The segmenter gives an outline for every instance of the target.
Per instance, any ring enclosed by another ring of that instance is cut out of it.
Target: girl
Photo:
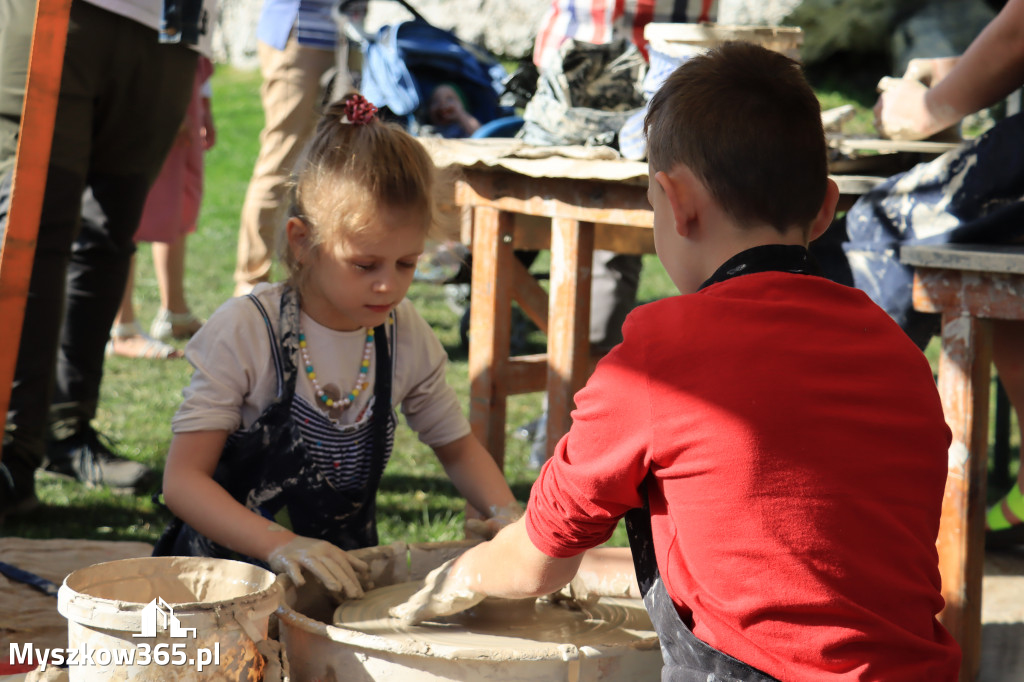
[[[362,594],[357,575],[366,565],[344,551],[377,544],[375,495],[392,447],[396,419],[393,406],[400,404],[410,426],[432,447],[456,487],[476,509],[488,511],[494,529],[511,521],[520,510],[499,468],[470,431],[455,394],[445,381],[446,357],[442,346],[405,296],[436,213],[434,167],[423,147],[404,130],[376,119],[374,107],[357,94],[331,105],[321,120],[294,189],[293,215],[287,222],[284,260],[291,275],[286,283],[260,285],[248,296],[227,301],[187,345],[186,354],[196,371],[171,426],[174,432],[164,475],[165,504],[180,518],[163,534],[154,553],[235,557],[266,564],[302,585],[301,567],[305,567],[329,589],[350,597]]]

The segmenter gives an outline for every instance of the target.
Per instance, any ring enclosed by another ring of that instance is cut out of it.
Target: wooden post
[[[947,312],[942,314],[942,353],[940,358],[938,386],[952,438],[948,461],[948,471],[937,547],[945,608],[940,615],[941,622],[960,644],[963,655],[960,678],[964,682],[975,680],[980,669],[982,576],[984,559],[984,519],[986,498],[988,414],[991,350],[991,321],[956,312]]]
[[[509,365],[513,268],[511,262],[514,258],[512,244],[514,223],[512,215],[493,208],[474,207],[473,254],[471,286],[469,371],[470,385],[470,423],[474,433],[503,469],[507,394],[507,369]]]
[[[568,431],[571,423],[570,413],[574,406],[573,397],[585,381],[590,366],[589,331],[591,279],[594,239],[594,224],[567,218],[554,218],[552,222],[550,299],[548,327],[548,413],[546,439],[546,454],[550,457],[559,438]]]
[[[37,0],[36,14],[22,114],[17,155],[6,226],[0,251],[0,319],[5,321],[5,331],[0,336],[0,425],[5,424],[8,410],[36,245],[53,135],[67,34],[71,0]]]

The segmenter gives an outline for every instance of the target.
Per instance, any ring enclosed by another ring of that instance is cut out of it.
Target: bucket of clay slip
[[[155,557],[114,561],[85,567],[68,575],[58,592],[58,610],[68,621],[68,647],[64,652],[71,682],[109,680],[261,680],[264,661],[255,644],[267,637],[269,618],[281,601],[282,590],[274,573],[246,563],[217,559],[190,557]]]

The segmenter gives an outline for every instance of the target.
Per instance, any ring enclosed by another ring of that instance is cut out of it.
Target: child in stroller
[[[383,26],[373,36],[345,18],[346,8],[357,0],[343,0],[334,11],[339,27],[352,42],[359,45],[363,54],[360,87],[362,94],[379,109],[383,118],[398,121],[413,135],[433,132],[446,137],[477,136],[481,129],[492,130],[498,119],[513,118],[514,108],[502,106],[499,100],[508,74],[500,61],[484,49],[460,39],[453,32],[433,26],[405,0],[395,0],[412,15],[413,19]],[[433,121],[431,115],[431,103],[434,98],[447,101],[446,115],[439,109]],[[456,110],[460,106],[466,112],[463,117]],[[450,126],[454,123],[459,123],[459,130]]]

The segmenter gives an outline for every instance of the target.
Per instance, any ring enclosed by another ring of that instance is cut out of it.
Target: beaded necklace
[[[323,411],[328,411],[336,406],[341,410],[346,409],[356,398],[368,383],[368,374],[374,346],[375,332],[373,328],[368,328],[359,372],[353,388],[348,395],[341,398],[337,401],[327,395],[317,380],[315,370],[308,353],[306,338],[300,327],[299,332],[299,347],[306,374],[314,389],[318,405]]]

